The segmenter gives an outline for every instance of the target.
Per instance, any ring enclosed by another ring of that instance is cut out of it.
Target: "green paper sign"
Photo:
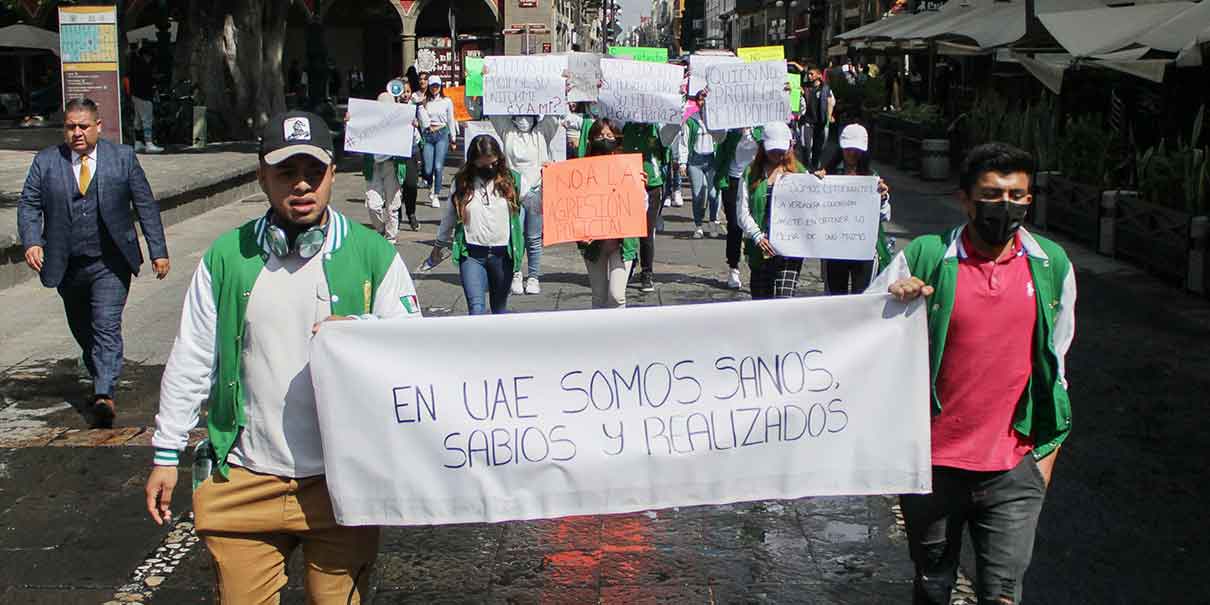
[[[667,63],[668,59],[668,48],[642,47],[621,47],[611,46],[609,49],[609,55],[617,57],[629,57],[635,60],[640,61],[662,63]]]
[[[471,97],[481,97],[484,95],[483,88],[483,77],[482,73],[485,63],[485,59],[481,57],[466,57],[465,62],[466,86],[466,96]]]
[[[790,107],[792,112],[798,113],[801,103],[801,74],[787,73],[787,80],[790,86]]]

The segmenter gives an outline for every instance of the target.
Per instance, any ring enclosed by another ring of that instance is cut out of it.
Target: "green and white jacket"
[[[1028,257],[1038,308],[1034,330],[1031,378],[1018,403],[1012,426],[1020,435],[1033,438],[1035,459],[1042,459],[1054,451],[1067,437],[1071,428],[1071,409],[1065,372],[1065,357],[1074,336],[1076,292],[1075,272],[1064,250],[1052,241],[1029,233],[1022,227],[1019,232],[1023,248]],[[938,398],[935,387],[945,348],[950,319],[953,311],[959,259],[958,247],[963,227],[958,227],[945,234],[923,236],[916,239],[893,260],[869,286],[866,293],[886,293],[890,285],[899,280],[914,276],[936,289],[927,302],[932,409],[933,415],[940,414],[943,402]]]
[[[162,378],[160,404],[153,441],[156,465],[177,465],[179,452],[187,446],[190,431],[197,426],[202,403],[209,401],[207,425],[219,472],[227,476],[227,457],[246,423],[241,366],[247,309],[254,286],[271,253],[266,233],[268,216],[247,223],[219,237],[202,258],[185,297],[180,327]],[[421,317],[412,277],[393,246],[376,233],[349,220],[334,209],[329,209],[328,233],[319,255],[328,286],[332,315],[368,318]]]

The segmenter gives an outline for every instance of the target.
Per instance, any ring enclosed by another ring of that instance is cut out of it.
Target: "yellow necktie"
[[[90,183],[91,177],[88,160],[88,156],[82,156],[78,181],[79,190],[82,195],[86,195]]]

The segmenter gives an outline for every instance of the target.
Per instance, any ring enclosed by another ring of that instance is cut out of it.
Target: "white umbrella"
[[[59,35],[55,32],[23,24],[18,24],[0,28],[0,47],[8,47],[38,49],[48,50],[58,55],[60,50]]]
[[[143,40],[150,42],[158,42],[157,34],[158,30],[155,24],[128,31],[126,35],[128,42],[133,43]],[[178,23],[175,21],[170,21],[169,26],[170,42],[175,42],[177,37]]]

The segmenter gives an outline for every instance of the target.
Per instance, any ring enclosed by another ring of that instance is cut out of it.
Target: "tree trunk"
[[[181,20],[176,60],[178,77],[191,79],[199,88],[202,102],[207,107],[211,140],[231,139],[252,140],[270,116],[285,109],[282,60],[289,0],[189,0],[187,17]]]

